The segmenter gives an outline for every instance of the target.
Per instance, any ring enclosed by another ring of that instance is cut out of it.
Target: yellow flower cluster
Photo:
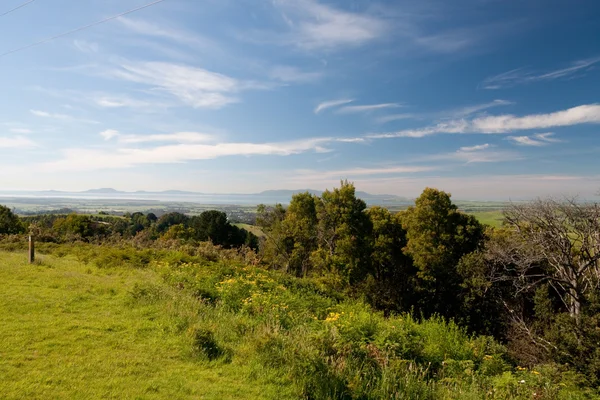
[[[325,320],[325,322],[333,322],[338,320],[343,312],[341,314],[339,313],[332,313],[334,312],[330,313],[329,314]]]

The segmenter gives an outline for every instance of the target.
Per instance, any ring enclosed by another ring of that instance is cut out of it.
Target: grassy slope
[[[489,225],[495,227],[499,227],[502,225],[503,215],[501,210],[495,210],[493,211],[479,211],[470,213],[478,219],[480,223]]]
[[[24,263],[25,255],[0,252],[0,384],[0,399],[51,398],[55,399],[90,398],[149,398],[255,399],[282,398],[281,387],[250,379],[248,369],[243,366],[218,362],[209,363],[198,359],[193,353],[186,335],[172,331],[167,302],[152,304],[134,304],[128,293],[137,282],[161,282],[154,272],[147,270],[103,270],[83,265],[73,260],[45,256],[39,265],[30,266]]]
[[[265,236],[265,235],[261,228],[257,226],[243,223],[235,223],[237,224],[233,224],[239,228],[244,229],[252,233],[258,237],[262,237]]]

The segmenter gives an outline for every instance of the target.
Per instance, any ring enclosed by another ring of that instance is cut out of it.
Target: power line
[[[18,10],[21,8],[26,6],[31,3],[35,1],[36,0],[30,0],[16,7],[1,14],[0,13],[0,17],[2,17],[13,12]]]
[[[3,57],[7,55],[25,50],[51,41],[90,28],[126,15],[130,14],[166,1],[167,0],[157,0],[150,3],[121,13],[92,23],[57,35],[47,38],[41,40],[37,42],[18,48],[8,51],[4,53],[0,54],[0,57]]]

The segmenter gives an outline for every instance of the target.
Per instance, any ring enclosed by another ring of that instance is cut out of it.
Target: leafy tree
[[[457,271],[457,267],[462,257],[478,249],[483,239],[483,227],[474,217],[460,212],[450,199],[450,195],[436,189],[426,188],[416,201],[414,207],[410,207],[402,213],[401,218],[402,224],[407,233],[407,244],[404,248],[405,254],[411,256],[417,269],[418,289],[421,293],[421,299],[420,310],[426,315],[437,313],[447,317],[454,317],[461,308],[459,297],[462,281],[461,275]]]
[[[24,228],[18,216],[13,213],[8,207],[0,205],[0,234],[17,234],[23,232]]]
[[[283,230],[287,239],[287,246],[284,246],[288,251],[286,270],[298,276],[305,276],[312,270],[311,255],[318,247],[317,234],[317,224],[316,197],[307,192],[294,195],[286,212],[283,222]]]
[[[370,263],[369,257],[370,251],[368,238],[372,228],[370,220],[365,212],[366,204],[363,200],[357,198],[355,194],[355,188],[353,184],[343,181],[340,188],[336,188],[332,191],[325,191],[316,205],[318,223],[317,234],[319,249],[313,253],[313,262],[323,270],[339,273],[349,284],[361,281],[367,275]]]
[[[167,231],[171,226],[176,225],[182,224],[187,227],[189,221],[189,217],[181,213],[176,212],[172,212],[162,215],[158,220],[156,224],[156,228],[159,233],[163,233]]]
[[[414,297],[413,293],[415,269],[411,258],[404,254],[402,250],[407,244],[406,233],[401,225],[399,216],[391,214],[389,210],[381,207],[373,207],[366,211],[372,225],[371,242],[371,267],[369,271],[373,278],[367,293],[371,304],[380,309],[392,311],[405,311],[411,308]]]
[[[91,237],[95,234],[94,229],[94,223],[89,216],[75,214],[71,214],[66,217],[57,219],[54,223],[53,228],[55,231],[70,238],[82,239],[86,239]]]

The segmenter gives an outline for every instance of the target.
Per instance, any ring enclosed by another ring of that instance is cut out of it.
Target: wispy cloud
[[[495,107],[510,105],[514,104],[513,102],[505,100],[498,99],[489,102],[462,107],[453,109],[434,112],[420,113],[408,113],[394,114],[380,117],[376,119],[377,122],[383,124],[397,120],[412,119],[427,119],[442,120],[466,118],[475,114],[481,114],[482,112]]]
[[[152,111],[161,108],[167,108],[173,106],[167,102],[163,101],[140,100],[126,95],[110,94],[92,94],[94,95],[87,96],[92,103],[97,106],[110,109],[113,108],[134,108],[140,110],[144,110]]]
[[[402,105],[395,103],[381,103],[383,104],[360,105],[352,106],[348,106],[342,107],[337,110],[338,113],[354,113],[369,112],[371,111],[385,109],[402,107]]]
[[[4,137],[0,136],[0,148],[10,148],[15,149],[28,148],[37,147],[36,143],[30,139],[22,136],[10,137]]]
[[[213,41],[205,37],[200,36],[196,33],[192,33],[187,31],[176,28],[163,26],[140,19],[136,19],[127,17],[120,17],[118,20],[124,27],[135,33],[142,35],[166,39],[182,44],[208,48],[217,49],[218,45]]]
[[[179,143],[205,143],[214,141],[216,138],[212,135],[195,132],[179,132],[171,134],[138,135],[120,135],[118,139],[119,143],[129,144],[142,143],[162,142]]]
[[[466,147],[462,147],[458,150],[460,151],[465,152],[470,152],[479,151],[487,149],[491,147],[489,143],[488,145],[486,142],[486,144],[471,146]]]
[[[568,67],[546,72],[537,72],[522,68],[511,70],[485,79],[480,86],[486,89],[497,89],[541,81],[553,80],[561,78],[570,78],[576,76],[577,74],[585,72],[595,64],[600,63],[600,57],[593,58],[575,61]]]
[[[512,137],[508,137],[508,139],[520,145],[529,146],[538,146],[536,147],[548,145],[547,144],[547,143],[530,138],[532,137],[526,136],[510,136]]]
[[[535,138],[551,143],[559,143],[564,141],[553,137],[551,136],[555,136],[553,132],[548,132],[544,133],[539,133],[534,135]]]
[[[507,138],[507,139],[512,141],[519,145],[530,146],[535,146],[539,147],[549,145],[547,144],[561,142],[561,140],[551,137],[554,134],[550,132],[546,133],[542,133],[536,134],[532,136],[511,136]]]
[[[32,109],[30,112],[33,115],[38,117],[66,121],[78,122],[90,124],[99,124],[99,122],[94,120],[82,119],[74,117],[69,115],[57,113],[52,113],[45,111]]]
[[[403,130],[397,132],[370,134],[366,137],[374,139],[383,138],[406,137],[418,138],[441,133],[457,134],[468,133],[506,133],[511,131],[541,129],[578,125],[581,124],[600,123],[600,104],[590,104],[574,107],[569,109],[546,114],[534,114],[521,117],[508,114],[507,115],[479,117],[472,119],[460,119],[443,122],[430,126],[422,128]]]
[[[297,170],[293,179],[311,180],[332,179],[348,179],[352,180],[356,178],[368,176],[379,176],[392,175],[396,176],[409,174],[413,174],[432,171],[438,169],[438,167],[428,166],[417,166],[402,165],[398,166],[391,166],[364,168],[359,167],[340,170],[322,170],[318,171],[314,170]]]
[[[465,118],[472,115],[476,114],[494,107],[511,105],[515,103],[505,100],[497,99],[490,102],[468,106],[439,113],[439,117],[456,118]]]
[[[491,163],[504,162],[518,160],[523,158],[520,154],[511,151],[495,150],[491,150],[492,146],[487,144],[469,147],[463,147],[454,152],[444,153],[422,157],[422,161],[449,161],[458,162],[466,164],[483,163]]]
[[[387,31],[387,24],[385,20],[373,16],[346,11],[322,4],[314,0],[278,0],[273,3],[281,12],[283,18],[289,29],[289,36],[285,39],[285,43],[293,45],[309,50],[331,50],[362,45],[380,37]]]
[[[239,101],[237,94],[244,90],[265,88],[255,82],[243,81],[221,74],[209,71],[201,68],[164,62],[122,62],[118,68],[109,70],[106,74],[111,77],[150,86],[150,87],[170,94],[186,104],[198,108],[208,108],[217,109]]]
[[[341,99],[337,100],[327,101],[321,103],[315,108],[314,113],[317,114],[327,109],[340,106],[346,104],[350,103],[354,101],[353,99]]]
[[[178,138],[180,143],[172,144],[149,148],[135,148],[125,147],[110,151],[93,149],[79,148],[67,149],[62,152],[63,159],[43,164],[42,168],[53,171],[77,169],[77,170],[119,169],[132,167],[140,165],[180,163],[197,160],[204,160],[230,156],[254,156],[263,155],[286,156],[308,152],[324,153],[330,151],[325,146],[333,140],[332,138],[312,138],[294,141],[269,143],[226,143],[197,144],[192,141],[183,142],[181,133],[168,139]],[[152,139],[158,139],[156,134]]]

